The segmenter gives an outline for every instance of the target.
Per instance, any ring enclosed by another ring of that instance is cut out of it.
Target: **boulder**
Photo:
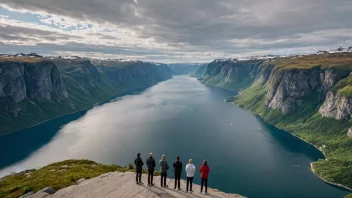
[[[78,180],[76,182],[77,185],[86,180],[85,178],[82,178]]]
[[[43,189],[40,191],[46,193],[50,194],[54,194],[55,192],[51,187],[47,187]]]
[[[352,138],[352,128],[350,128],[347,133],[347,136],[351,138]]]

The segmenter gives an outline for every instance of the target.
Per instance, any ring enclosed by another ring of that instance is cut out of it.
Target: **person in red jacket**
[[[205,160],[204,159],[203,164],[200,168],[201,178],[201,192],[199,193],[206,194],[207,194],[207,190],[208,178],[208,174],[210,171],[210,169],[208,165],[207,166],[207,161]],[[205,192],[203,192],[203,186],[205,183]]]

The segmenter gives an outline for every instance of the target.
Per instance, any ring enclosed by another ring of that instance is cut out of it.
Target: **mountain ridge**
[[[4,135],[8,133],[33,126],[49,119],[86,109],[117,94],[133,89],[150,86],[162,81],[172,78],[173,71],[165,65],[159,65],[147,62],[123,62],[122,67],[120,62],[110,61],[111,66],[97,65],[93,65],[89,59],[81,58],[77,57],[72,59],[56,58],[47,58],[39,55],[29,54],[30,55],[12,56],[0,56],[0,101],[1,105],[0,112],[0,135]]]
[[[340,184],[349,188],[352,188],[352,172],[349,168],[352,164],[352,147],[351,128],[352,124],[350,103],[352,96],[350,76],[352,69],[352,53],[348,52],[313,54],[297,57],[285,57],[274,59],[268,59],[253,68],[253,60],[242,60],[240,65],[237,60],[221,60],[208,64],[207,72],[200,80],[203,84],[239,91],[238,95],[228,101],[259,115],[268,122],[314,145],[325,153],[326,158],[313,163],[312,167],[318,176],[331,183]],[[244,71],[243,75],[247,76],[250,81],[231,72],[229,70]],[[234,80],[227,82],[229,78]],[[230,83],[229,86],[223,83]],[[207,83],[210,79],[211,84]]]

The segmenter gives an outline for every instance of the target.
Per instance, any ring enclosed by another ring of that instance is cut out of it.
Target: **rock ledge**
[[[34,194],[27,194],[26,198],[71,198],[93,198],[102,197],[107,198],[126,197],[124,198],[133,197],[171,197],[175,198],[180,197],[195,197],[199,198],[206,197],[212,197],[221,198],[225,197],[238,198],[243,198],[242,196],[234,194],[229,194],[221,192],[215,189],[208,188],[208,194],[206,195],[200,194],[200,186],[195,184],[193,186],[193,193],[185,193],[186,183],[183,179],[181,182],[182,191],[177,191],[173,189],[174,181],[173,179],[167,179],[168,188],[160,188],[160,177],[155,175],[154,180],[155,186],[149,187],[146,185],[147,181],[147,176],[142,174],[142,180],[145,185],[136,185],[135,180],[135,173],[129,172],[112,172],[94,178],[82,181],[77,185],[73,185],[59,190],[53,194],[44,193],[40,191]]]

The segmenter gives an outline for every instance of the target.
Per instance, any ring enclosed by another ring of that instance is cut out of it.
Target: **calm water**
[[[153,152],[157,160],[164,153],[171,164],[177,154],[185,164],[191,157],[198,168],[203,159],[207,159],[211,168],[209,185],[226,192],[236,193],[250,197],[318,197],[323,198],[342,197],[348,192],[326,184],[309,171],[309,163],[323,157],[321,153],[310,145],[266,123],[258,117],[247,111],[223,101],[234,93],[229,92],[215,88],[206,87],[193,78],[182,76],[177,76],[172,79],[158,84],[150,88],[118,97],[105,104],[87,111],[78,113],[51,121],[30,129],[25,130],[0,138],[0,176],[10,173],[30,168],[36,168],[60,160],[75,158],[85,158],[108,164],[112,163],[122,165],[132,163],[137,152],[141,152],[145,161],[148,152]],[[199,183],[199,174],[196,174],[195,183]]]

